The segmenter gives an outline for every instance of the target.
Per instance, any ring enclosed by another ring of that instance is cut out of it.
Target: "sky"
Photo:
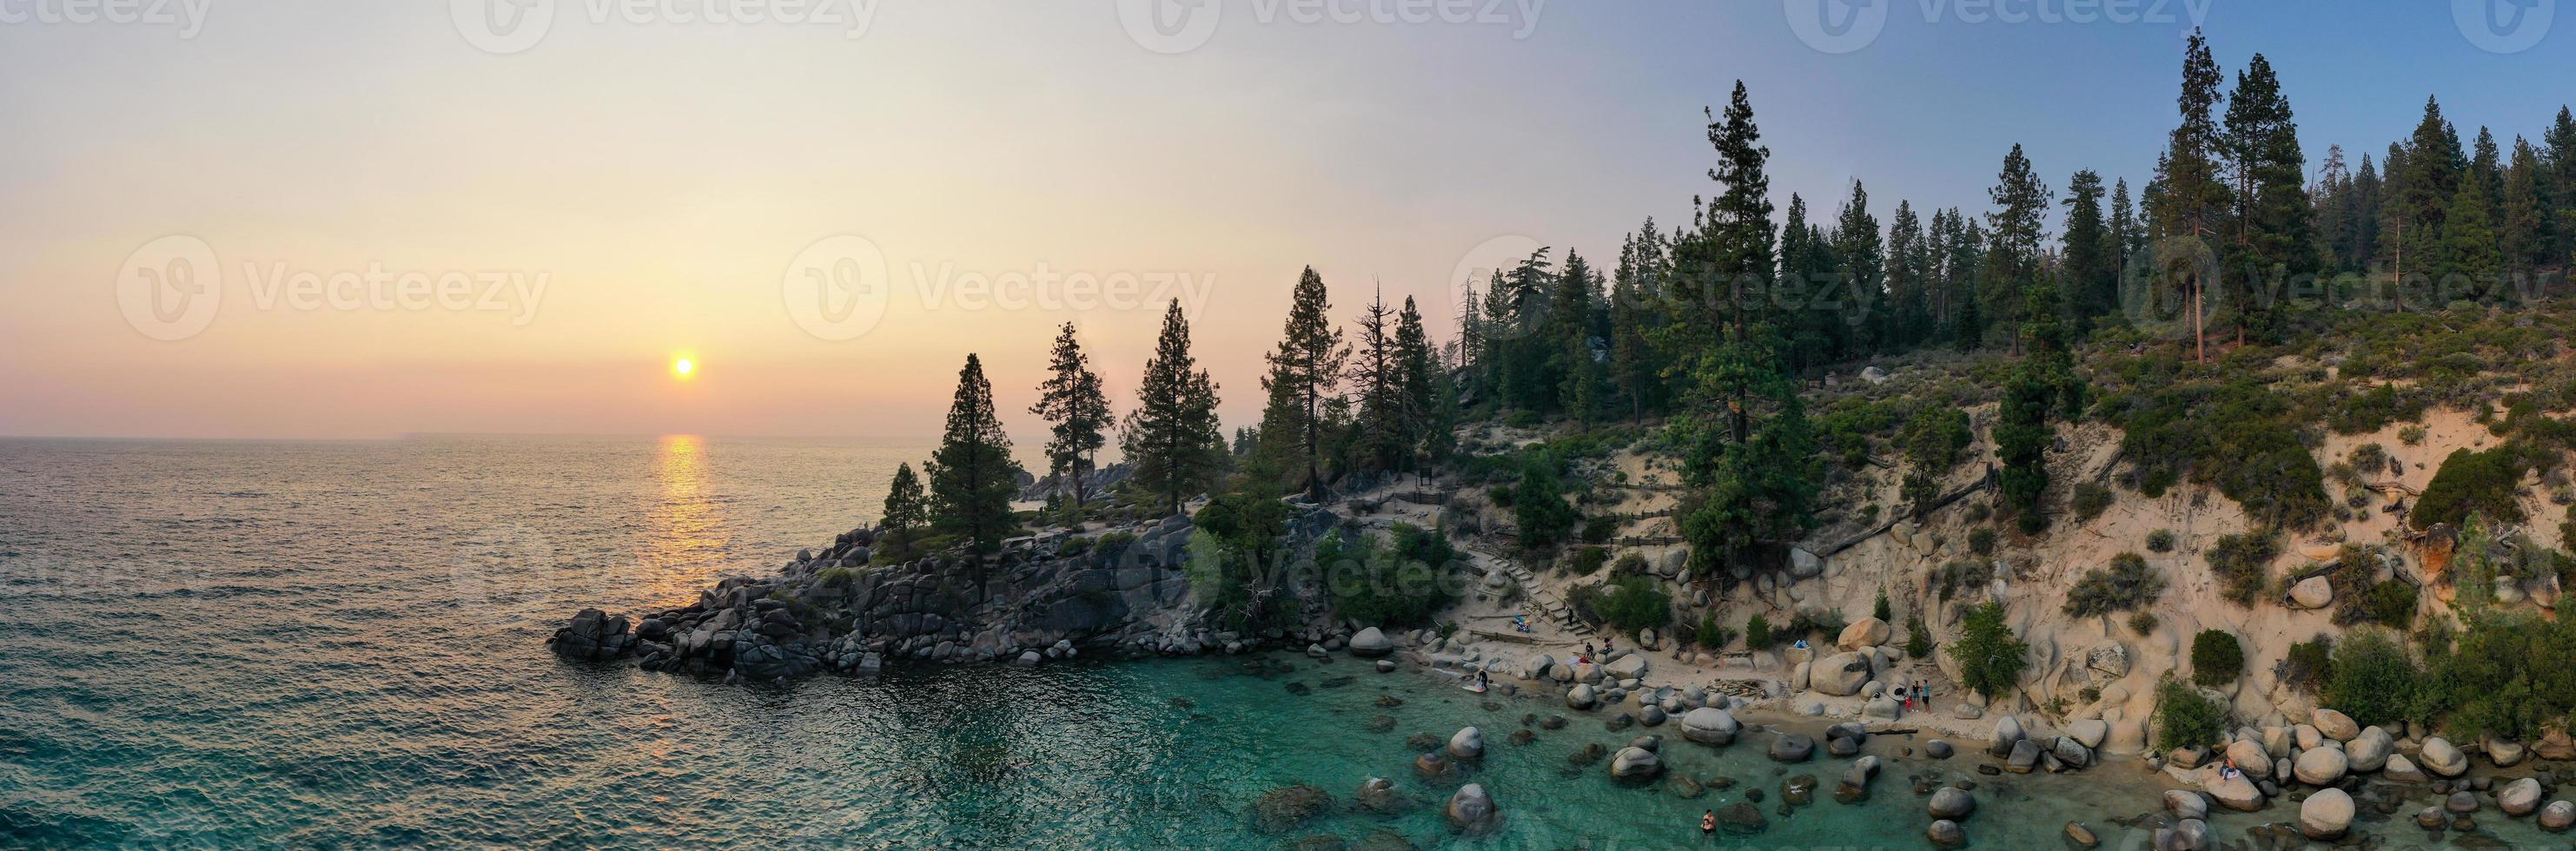
[[[1257,419],[1263,352],[1275,343],[1299,269],[1316,267],[1346,320],[1375,293],[1416,300],[1445,337],[1461,277],[1542,244],[1609,260],[1640,221],[1683,222],[1712,162],[1701,113],[1744,80],[1769,149],[1776,203],[1797,192],[1826,215],[1861,179],[1882,222],[1898,200],[1982,212],[2005,151],[2018,142],[2054,189],[2084,167],[2142,186],[2171,126],[2184,35],[2202,25],[2228,75],[2259,51],[2279,70],[2313,165],[2328,144],[2375,153],[2413,127],[2429,94],[2464,131],[2536,136],[2572,95],[2576,26],[2548,0],[2046,0],[1726,0],[1612,3],[1527,0],[432,0],[380,3],[199,0],[0,0],[0,436],[379,438],[426,432],[910,437],[936,434],[966,354],[979,354],[1013,434],[1035,444],[1043,426],[1028,414],[1057,325],[1074,322],[1115,404],[1131,396],[1169,300],[1181,299],[1231,428]]]

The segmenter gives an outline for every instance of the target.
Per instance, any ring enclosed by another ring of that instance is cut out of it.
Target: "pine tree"
[[[2481,182],[2465,179],[2459,186],[2445,215],[2439,247],[2442,276],[2435,284],[2437,295],[2445,299],[2473,297],[2502,270],[2502,260],[2497,236],[2488,216],[2488,202]]]
[[[2537,149],[2523,138],[2517,137],[2511,164],[2503,188],[2500,238],[2505,270],[2518,278],[2527,277],[2549,260],[2549,232],[2545,226],[2542,184],[2547,178]]]
[[[1997,209],[1986,216],[1990,237],[1986,266],[1988,273],[1981,282],[1980,297],[1987,316],[2004,320],[2007,333],[2034,318],[2023,314],[2025,289],[2037,283],[2042,259],[2041,247],[2046,238],[2045,213],[2052,197],[2048,186],[2039,179],[2018,143],[2007,154],[1996,184],[1987,193]]]
[[[1556,364],[1551,371],[1557,378],[1558,406],[1582,425],[1588,425],[1599,404],[1607,367],[1595,360],[1592,345],[1594,315],[1601,299],[1602,276],[1578,253],[1569,249],[1564,266],[1556,276],[1554,292],[1551,297],[1548,336],[1554,343]]]
[[[2565,264],[2576,258],[2576,115],[2563,105],[2555,120],[2542,136],[2549,177],[2539,182],[2544,188],[2542,226],[2550,232],[2555,248],[2550,255],[2552,263]]]
[[[2026,293],[2025,315],[2031,317],[2022,328],[2026,353],[2005,388],[1999,420],[1993,432],[1998,458],[2003,464],[1999,483],[2006,508],[2013,513],[2024,533],[2038,533],[2047,523],[2039,505],[2050,480],[2044,458],[2055,437],[2050,418],[2080,409],[2081,397],[2057,314],[2058,306],[2054,285],[2044,281],[2034,284]]]
[[[1890,259],[1882,241],[1877,219],[1868,210],[1868,195],[1861,181],[1853,180],[1849,197],[1839,212],[1831,240],[1834,258],[1845,283],[1846,316],[1838,317],[1849,339],[1840,357],[1851,358],[1889,349],[1888,342],[1897,337],[1901,322],[1887,293]]]
[[[1272,396],[1261,431],[1276,457],[1294,458],[1303,469],[1296,489],[1320,501],[1324,493],[1323,459],[1327,434],[1327,406],[1335,399],[1350,352],[1339,330],[1330,320],[1328,294],[1320,275],[1307,266],[1294,287],[1290,311],[1279,347],[1267,356],[1271,368],[1263,383]]]
[[[2428,97],[2422,119],[2402,151],[2393,151],[2386,174],[2397,175],[2402,162],[2402,176],[2388,201],[2389,213],[2394,219],[2388,259],[2401,277],[2400,287],[2417,278],[2437,282],[2453,271],[2445,267],[2447,252],[2439,250],[2446,234],[2444,221],[2460,188],[2467,161],[2454,128],[2443,117],[2437,100]]]
[[[916,539],[928,523],[928,504],[922,485],[911,464],[904,462],[899,465],[892,478],[879,525],[878,553],[884,556],[883,561],[901,561],[911,558]]]
[[[2220,181],[2219,152],[2223,149],[2220,128],[2210,113],[2219,100],[2220,71],[2203,36],[2196,28],[2187,45],[2181,94],[2177,102],[2181,117],[2160,160],[2154,202],[2148,205],[2155,229],[2162,238],[2211,241],[2221,232],[2228,189]],[[2215,283],[2186,258],[2159,258],[2160,262],[2180,263],[2179,267],[2158,267],[2158,276],[2178,288],[2189,313],[2196,360],[2206,361],[2205,318],[2209,287]]]
[[[1010,505],[1022,469],[1011,456],[1011,442],[998,420],[990,387],[977,356],[970,353],[961,371],[943,437],[927,470],[930,515],[933,528],[961,536],[976,552],[992,552],[1018,527]]]
[[[1450,448],[1455,406],[1454,390],[1441,367],[1413,299],[1408,297],[1399,313],[1395,335],[1395,358],[1398,381],[1395,393],[1400,412],[1400,431],[1403,453],[1400,469],[1419,470],[1422,462],[1436,462],[1446,458]]]
[[[2098,174],[2090,170],[2080,170],[2073,175],[2068,186],[2066,225],[2063,241],[2065,276],[2072,284],[2074,295],[2072,313],[2076,320],[2076,332],[2079,336],[2089,329],[2092,321],[2117,309],[2118,269],[2114,235],[2105,224],[2101,203],[2105,190]]]
[[[1397,313],[1385,304],[1381,286],[1358,319],[1359,340],[1349,367],[1348,379],[1356,389],[1358,403],[1355,448],[1366,470],[1395,470],[1405,463],[1409,454],[1407,402],[1402,396],[1404,378],[1396,338],[1398,329],[1390,327]]]
[[[1921,344],[1929,338],[1933,324],[1927,293],[1933,268],[1931,256],[1921,221],[1909,203],[1901,200],[1891,220],[1886,241],[1888,291],[1896,318],[1895,331],[1889,342],[1889,351],[1901,351]]]
[[[1029,410],[1053,424],[1045,451],[1052,477],[1071,484],[1072,501],[1068,521],[1078,523],[1088,499],[1088,481],[1098,451],[1106,444],[1105,432],[1113,422],[1099,376],[1090,369],[1088,355],[1081,349],[1073,322],[1064,323],[1054,346],[1049,378],[1039,386],[1040,398]]]
[[[1187,497],[1212,485],[1221,471],[1224,458],[1224,444],[1216,413],[1217,387],[1205,370],[1198,369],[1190,352],[1189,328],[1178,299],[1173,299],[1167,311],[1154,356],[1147,364],[1140,385],[1138,406],[1128,413],[1121,436],[1122,453],[1136,467],[1130,479],[1144,490],[1162,497],[1167,510],[1178,515]]]
[[[1663,326],[1662,311],[1665,251],[1652,219],[1648,218],[1638,233],[1630,234],[1625,241],[1611,292],[1610,377],[1633,423],[1641,422],[1650,410],[1660,411],[1664,404],[1663,366],[1651,343]]]

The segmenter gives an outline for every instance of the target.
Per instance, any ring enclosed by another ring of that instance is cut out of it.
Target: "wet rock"
[[[2409,758],[2401,754],[2390,754],[2386,759],[2382,773],[2383,778],[2396,782],[2419,783],[2428,780],[2427,774]]]
[[[1946,819],[1933,821],[1925,832],[1925,838],[1938,848],[1957,848],[1966,845],[1967,839],[1963,829],[1958,823]]]
[[[2177,819],[2206,819],[2208,808],[2207,799],[2201,795],[2187,790],[2166,790],[2162,797],[2164,808]]]
[[[1445,778],[1454,772],[1454,766],[1444,753],[1435,751],[1418,756],[1414,763],[1417,775],[1425,779],[1435,779]]]
[[[1393,814],[1408,808],[1409,803],[1396,788],[1390,779],[1378,777],[1372,777],[1364,781],[1355,795],[1355,802],[1361,809],[1380,814]]]
[[[2214,839],[2207,822],[2197,819],[2186,819],[2179,822],[2169,829],[2157,831],[2155,842],[2158,851],[2207,851],[2215,846]]]
[[[2341,837],[2350,827],[2355,815],[2355,805],[2349,794],[2338,788],[2328,788],[2311,795],[2302,802],[2299,813],[2298,824],[2300,832],[2309,839],[2330,840]]]
[[[1772,761],[1784,763],[1801,763],[1807,761],[1812,755],[1815,745],[1814,740],[1807,735],[1794,733],[1784,733],[1774,739],[1768,750],[1768,756]]]
[[[1445,813],[1453,826],[1470,833],[1481,832],[1491,829],[1498,819],[1500,814],[1492,799],[1481,784],[1469,783],[1462,787],[1452,796],[1445,809]]]
[[[2451,793],[2445,800],[2443,806],[2446,811],[2456,815],[2462,815],[2474,813],[2480,809],[2480,805],[2474,793],[2464,790]]]
[[[1741,801],[1718,809],[1716,815],[1721,829],[1731,836],[1748,836],[1760,833],[1768,828],[1767,820],[1754,803]]]
[[[1632,746],[1620,750],[1612,759],[1609,772],[1614,779],[1629,780],[1650,779],[1662,773],[1662,764],[1659,756],[1653,750]]]
[[[1560,715],[1550,715],[1538,722],[1541,729],[1553,731],[1563,729],[1569,723],[1568,719]]]
[[[1742,728],[1741,724],[1726,710],[1714,707],[1703,707],[1690,711],[1682,717],[1680,724],[1683,737],[1690,741],[1706,744],[1724,746],[1732,743]]]
[[[1686,775],[1676,773],[1671,775],[1667,780],[1667,786],[1676,796],[1685,799],[1696,799],[1704,795],[1706,790],[1704,784],[1697,780]]]
[[[1535,732],[1529,729],[1515,729],[1508,738],[1514,746],[1525,746],[1535,743]]]
[[[1484,754],[1485,744],[1483,736],[1479,728],[1471,726],[1460,729],[1448,741],[1446,747],[1447,752],[1453,759],[1469,761],[1480,760]]]
[[[1349,640],[1348,649],[1353,655],[1365,658],[1376,658],[1391,654],[1394,649],[1394,642],[1377,627],[1369,627],[1358,632]]]
[[[2214,778],[2205,783],[2205,790],[2213,800],[2225,808],[2241,812],[2250,812],[2261,809],[2265,801],[2265,795],[2250,779],[2241,775],[2231,778]]]
[[[2024,730],[2016,718],[2007,714],[1997,718],[1994,731],[1989,741],[1988,754],[2001,757],[2007,756],[2012,752],[2014,745],[2025,738]]]
[[[1397,719],[1390,715],[1375,715],[1369,723],[1368,728],[1371,732],[1383,733],[1392,731],[1397,725]]]
[[[1927,742],[1925,746],[1925,754],[1934,760],[1949,760],[1954,754],[1954,748],[1945,741],[1936,739]]]
[[[1568,762],[1577,765],[1587,765],[1601,761],[1607,754],[1607,749],[1599,743],[1591,743],[1569,755]]]
[[[2442,737],[2427,737],[2423,742],[2417,760],[2421,768],[2434,775],[2446,778],[2456,778],[2465,774],[2469,768],[2466,754]]]
[[[2522,778],[2511,783],[2496,793],[2495,799],[2499,808],[2509,816],[2518,817],[2530,815],[2540,807],[2544,792],[2538,780],[2531,778]]]
[[[2064,837],[2071,843],[2080,848],[2087,849],[2098,848],[2101,843],[2097,835],[2088,827],[2078,822],[2069,821],[2064,828]]]
[[[1256,827],[1264,832],[1275,833],[1287,831],[1329,810],[1331,803],[1330,795],[1320,788],[1305,784],[1277,788],[1265,793],[1256,803]]]
[[[2028,774],[2039,764],[2041,751],[2035,743],[2027,739],[2021,739],[2014,744],[2006,761],[2005,770],[2017,774]]]
[[[2541,828],[2552,833],[2563,832],[2576,825],[2576,805],[2564,800],[2554,800],[2540,810],[2538,824]]]
[[[1927,813],[1935,818],[1956,821],[1965,819],[1974,812],[1976,805],[1974,798],[1967,792],[1951,786],[1945,786],[1935,791],[1927,804]]]

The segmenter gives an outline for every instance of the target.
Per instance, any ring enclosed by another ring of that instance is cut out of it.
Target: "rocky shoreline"
[[[890,664],[1040,663],[1093,650],[1128,657],[1183,655],[1311,645],[1339,649],[1357,632],[1317,612],[1302,630],[1274,629],[1248,636],[1209,626],[1184,567],[1193,522],[1184,514],[1099,535],[1074,552],[1064,534],[1014,539],[991,555],[940,554],[891,565],[870,566],[875,529],[852,529],[821,551],[802,551],[773,577],[726,577],[688,606],[631,615],[585,609],[547,640],[555,653],[569,660],[633,660],[646,670],[719,676],[729,681],[781,682],[828,672],[868,675]],[[1307,544],[1340,521],[1331,511],[1305,507],[1290,524],[1291,545]]]

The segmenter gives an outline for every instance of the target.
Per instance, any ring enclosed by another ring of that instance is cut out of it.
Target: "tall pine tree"
[[[1139,487],[1162,498],[1166,509],[1177,515],[1188,497],[1211,486],[1222,471],[1227,452],[1216,413],[1217,387],[1204,369],[1198,369],[1191,353],[1189,326],[1178,299],[1173,299],[1167,311],[1154,356],[1147,364],[1140,385],[1138,406],[1128,413],[1120,438],[1123,455],[1136,467],[1130,479]]]
[[[940,532],[959,535],[975,552],[992,552],[1018,527],[1010,505],[1021,469],[1011,455],[1011,442],[998,420],[990,384],[976,355],[969,354],[961,371],[941,443],[928,466],[928,495],[932,526]]]
[[[1331,411],[1350,352],[1338,327],[1332,322],[1326,286],[1313,267],[1306,267],[1293,290],[1291,307],[1279,345],[1268,357],[1270,369],[1263,382],[1270,395],[1260,432],[1269,456],[1303,471],[1296,474],[1296,489],[1319,501],[1324,495],[1324,458]]]
[[[1067,521],[1079,523],[1088,498],[1088,481],[1098,452],[1106,443],[1105,433],[1113,422],[1099,376],[1090,369],[1088,355],[1081,349],[1073,322],[1064,323],[1053,350],[1049,377],[1039,388],[1041,396],[1030,411],[1051,423],[1050,439],[1045,448],[1051,475],[1058,478],[1059,485],[1070,483],[1072,498]]]

